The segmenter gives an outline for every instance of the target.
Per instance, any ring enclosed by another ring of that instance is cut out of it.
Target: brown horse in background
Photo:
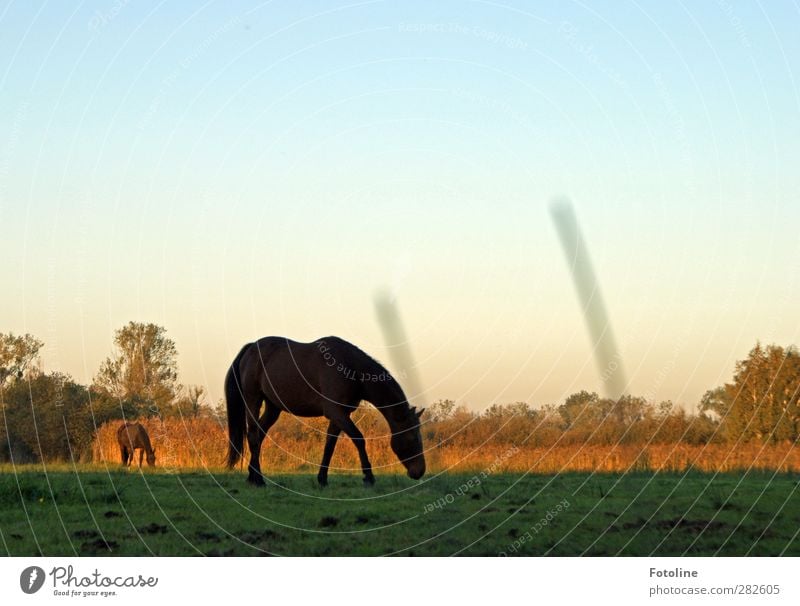
[[[326,485],[329,465],[340,433],[344,432],[357,447],[366,486],[375,483],[363,436],[350,417],[362,400],[372,403],[385,418],[391,431],[390,445],[412,479],[420,479],[426,471],[420,428],[420,417],[423,411],[410,407],[401,387],[382,365],[355,346],[337,337],[330,336],[308,343],[299,343],[283,337],[266,337],[244,346],[232,363],[225,380],[229,438],[228,466],[233,468],[241,456],[246,435],[250,452],[248,482],[264,486],[259,457],[262,443],[269,429],[284,411],[300,417],[326,417],[329,422],[324,452],[317,479],[320,485]]]
[[[118,443],[120,448],[122,466],[130,466],[133,459],[135,450],[139,448],[139,467],[141,468],[144,455],[147,454],[147,462],[149,466],[155,466],[155,450],[151,445],[148,434],[142,425],[138,423],[125,423],[118,429],[117,436]]]

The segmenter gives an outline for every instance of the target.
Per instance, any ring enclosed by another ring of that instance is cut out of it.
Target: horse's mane
[[[364,371],[374,375],[381,375],[383,372],[388,379],[381,382],[362,382],[362,384],[368,384],[385,387],[387,391],[391,390],[394,401],[386,406],[391,409],[395,416],[406,415],[412,410],[406,397],[403,389],[392,373],[387,369],[385,365],[378,360],[355,345],[339,337],[333,336],[329,336],[320,339],[317,341],[335,342],[340,344],[363,359],[360,360],[364,365]]]

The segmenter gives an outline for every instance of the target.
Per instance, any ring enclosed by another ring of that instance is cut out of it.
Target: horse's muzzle
[[[420,463],[416,463],[416,462],[409,465],[407,469],[407,474],[411,479],[418,480],[424,475],[425,471],[425,462]]]

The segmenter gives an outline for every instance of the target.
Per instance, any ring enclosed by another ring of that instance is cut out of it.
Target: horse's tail
[[[224,386],[225,391],[228,423],[229,446],[227,466],[233,468],[241,457],[243,452],[246,429],[246,405],[243,395],[239,365],[241,359],[251,344],[247,344],[240,351],[233,361],[226,375]]]

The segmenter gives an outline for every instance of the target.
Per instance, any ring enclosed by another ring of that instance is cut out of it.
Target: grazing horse
[[[155,466],[155,450],[151,445],[148,434],[142,425],[138,423],[125,423],[118,429],[117,438],[121,454],[122,466],[130,466],[134,456],[135,449],[139,449],[139,467],[141,468],[144,454],[147,454],[147,463],[151,466]]]
[[[381,364],[352,344],[337,337],[331,336],[308,343],[299,343],[283,337],[265,337],[244,346],[232,362],[225,379],[225,390],[228,420],[229,444],[228,467],[234,467],[242,455],[244,440],[246,435],[250,452],[248,483],[264,485],[260,467],[260,449],[267,432],[284,411],[300,417],[326,417],[329,422],[322,460],[317,478],[320,485],[327,485],[328,468],[340,433],[344,432],[353,442],[358,452],[366,486],[375,483],[363,436],[350,417],[362,399],[372,403],[385,418],[391,431],[390,446],[413,479],[420,479],[426,471],[420,428],[420,412],[410,406],[399,384]]]

